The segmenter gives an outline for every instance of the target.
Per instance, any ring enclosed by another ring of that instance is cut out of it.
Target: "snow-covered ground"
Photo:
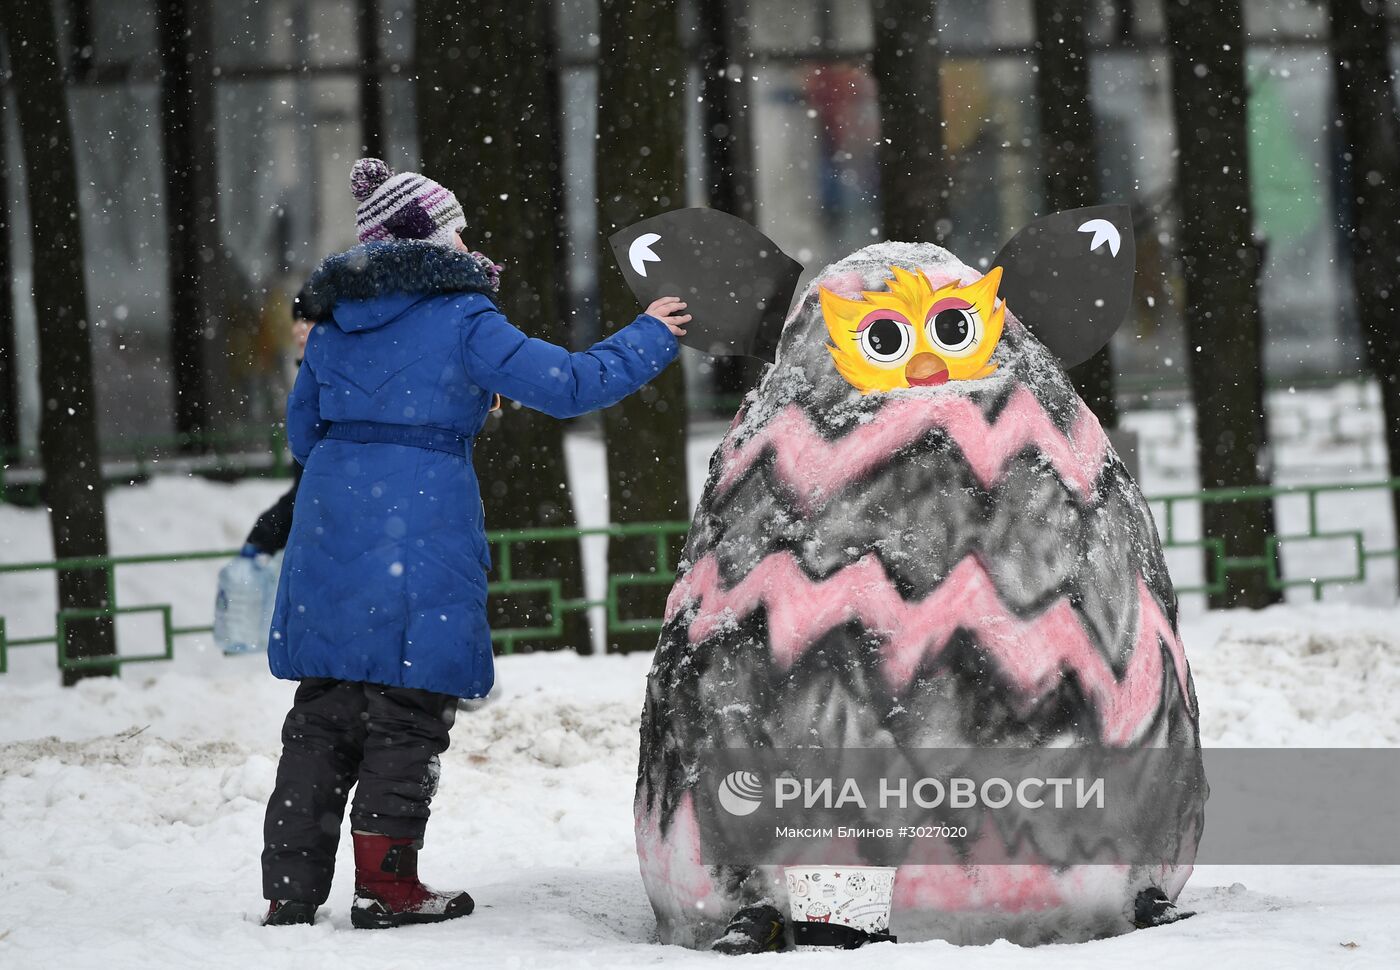
[[[424,878],[443,887],[469,887],[479,903],[475,915],[453,924],[368,934],[349,929],[350,872],[342,869],[320,923],[310,928],[262,929],[258,862],[263,806],[273,781],[280,726],[293,686],[270,678],[260,657],[224,658],[201,637],[179,639],[176,661],[128,667],[123,677],[58,688],[51,647],[16,648],[0,685],[0,968],[222,968],[618,967],[712,965],[721,958],[652,943],[653,921],[637,870],[631,813],[642,689],[649,658],[561,654],[503,658],[493,699],[458,719],[423,859]],[[767,967],[866,966],[873,957],[888,967],[1067,968],[1181,963],[1201,967],[1395,967],[1400,960],[1400,871],[1379,867],[1201,867],[1188,885],[1182,901],[1201,915],[1181,924],[1094,943],[1024,949],[1007,944],[962,948],[936,943],[901,944],[858,953],[788,954],[749,958]],[[1400,746],[1400,617],[1391,583],[1382,580],[1348,593],[1351,602],[1300,602],[1256,613],[1188,611],[1182,633],[1196,675],[1205,743],[1221,746]],[[164,478],[110,495],[112,547],[118,554],[234,547],[282,483],[254,481],[228,486],[193,479]],[[207,624],[217,563],[122,569],[121,603],[172,603],[177,624]],[[0,609],[14,638],[52,631],[52,576],[47,574],[0,575]],[[0,506],[0,563],[49,558],[43,513]],[[569,443],[583,524],[602,524],[601,444],[582,435]],[[1380,474],[1323,443],[1312,454],[1338,459],[1323,471],[1289,473],[1292,480],[1378,479]],[[1340,503],[1336,513],[1389,541],[1389,511],[1384,499]],[[1148,493],[1191,489],[1189,469],[1171,459],[1143,470]],[[123,651],[148,651],[155,628],[146,616],[119,625]],[[717,430],[692,439],[692,494],[703,476]],[[602,548],[588,548],[596,593]]]
[[[116,970],[185,967],[331,968],[699,966],[725,959],[652,943],[653,921],[637,869],[630,815],[646,657],[520,656],[501,660],[499,693],[481,709],[461,714],[447,755],[423,864],[425,878],[439,885],[470,888],[479,903],[476,914],[456,924],[367,934],[349,928],[350,871],[343,867],[321,921],[312,928],[262,929],[258,862],[263,808],[274,778],[279,726],[293,688],[269,678],[259,657],[225,658],[201,643],[189,642],[173,664],[130,669],[120,680],[89,681],[68,692],[46,682],[0,684],[0,967]],[[781,955],[751,959],[782,967],[884,964],[888,967],[1119,967],[1155,963],[1215,967],[1394,967],[1400,948],[1400,872],[1383,868],[1200,867],[1186,889],[1183,902],[1200,914],[1185,923],[1099,942],[1025,950],[1006,944],[963,949],[939,943],[900,944],[882,953]],[[1208,743],[1241,745],[1400,745],[1400,611],[1324,606],[1214,615],[1186,626]]]

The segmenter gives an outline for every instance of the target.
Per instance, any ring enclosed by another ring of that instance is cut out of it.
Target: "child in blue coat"
[[[490,563],[472,446],[497,393],[562,419],[608,406],[639,389],[674,360],[687,316],[677,298],[660,299],[629,325],[580,354],[524,335],[495,308],[499,268],[461,243],[464,215],[453,193],[417,172],[394,174],[378,159],[361,159],[351,172],[361,246],[327,259],[306,284],[307,311],[317,321],[288,404],[287,431],[293,455],[304,468],[281,576],[268,653],[273,674],[301,682],[283,730],[283,752],[266,819],[263,864],[268,924],[309,923],[328,896],[347,793],[356,785],[351,820],[356,861],[355,927],[380,927],[450,919],[472,911],[469,894],[433,892],[417,880],[416,861],[458,698],[484,697],[494,683],[485,579]]]

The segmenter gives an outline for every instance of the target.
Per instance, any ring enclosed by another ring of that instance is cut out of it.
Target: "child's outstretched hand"
[[[677,297],[662,297],[653,302],[646,308],[645,313],[660,320],[676,337],[685,336],[686,332],[683,326],[691,320],[691,315],[680,313],[688,306]]]

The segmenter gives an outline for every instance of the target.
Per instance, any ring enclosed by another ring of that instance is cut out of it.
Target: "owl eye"
[[[870,362],[882,366],[890,366],[901,363],[909,355],[914,343],[912,326],[900,315],[886,311],[867,319],[859,333],[859,345],[863,353]]]
[[[941,351],[955,354],[969,349],[978,339],[980,327],[980,318],[975,310],[955,307],[947,307],[931,314],[927,323],[927,330],[930,341]]]

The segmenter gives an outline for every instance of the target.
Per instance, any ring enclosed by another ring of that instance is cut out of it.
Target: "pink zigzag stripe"
[[[942,429],[952,437],[985,489],[1000,479],[1007,459],[1033,443],[1065,482],[1086,498],[1090,493],[1107,451],[1107,439],[1095,417],[1082,402],[1069,438],[1059,431],[1029,389],[1018,387],[994,422],[988,423],[979,406],[961,395],[899,400],[885,406],[872,421],[831,442],[822,437],[798,405],[788,405],[761,430],[741,446],[723,443],[725,468],[718,482],[718,491],[726,492],[771,445],[775,450],[775,474],[791,488],[806,512],[810,513],[849,484],[934,428]]]
[[[963,558],[935,590],[919,602],[904,601],[876,558],[868,555],[824,580],[809,580],[791,552],[768,555],[732,589],[722,589],[716,558],[707,554],[674,587],[667,603],[667,620],[689,602],[699,602],[699,611],[689,624],[688,637],[693,644],[762,606],[766,608],[770,643],[776,664],[787,669],[821,635],[853,619],[884,637],[882,672],[896,693],[906,689],[924,659],[938,657],[960,628],[972,634],[1029,707],[1047,695],[1072,671],[1100,717],[1105,742],[1119,744],[1134,740],[1159,708],[1164,670],[1159,639],[1169,647],[1182,697],[1189,698],[1188,667],[1180,641],[1140,576],[1138,580],[1138,628],[1133,653],[1121,680],[1095,645],[1067,599],[1061,599],[1029,621],[1016,617],[1001,600],[988,573],[974,554]]]

